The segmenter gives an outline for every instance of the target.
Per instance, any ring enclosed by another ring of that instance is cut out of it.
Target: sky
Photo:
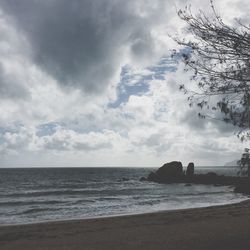
[[[194,13],[201,9],[206,10],[209,16],[209,0],[156,0],[152,1],[146,0],[73,0],[0,0],[0,167],[96,167],[107,166],[156,167],[173,160],[183,161],[184,166],[193,161],[196,165],[223,165],[228,162],[239,158],[245,146],[235,135],[237,128],[219,121],[198,119],[197,110],[188,106],[187,97],[177,88],[183,83],[192,85],[189,74],[184,71],[184,66],[176,59],[171,58],[172,49],[182,50],[168,35],[187,36],[184,23],[178,18],[176,11],[190,4]],[[216,0],[215,5],[225,22],[232,24],[235,17],[249,23],[250,6],[247,0]]]

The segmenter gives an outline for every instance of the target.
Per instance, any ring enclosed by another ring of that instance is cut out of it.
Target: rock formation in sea
[[[177,161],[171,161],[173,162],[166,163],[155,172],[151,172],[148,177],[149,182],[150,181],[163,182],[171,180],[173,181],[178,179],[182,177],[184,175],[183,172],[183,167],[181,162]]]
[[[192,162],[190,162],[187,167],[186,174],[188,176],[192,176],[194,173],[194,163]]]
[[[218,175],[214,172],[210,172],[205,174],[194,174],[194,163],[189,163],[187,168],[186,173],[184,173],[182,163],[178,161],[171,161],[173,162],[166,163],[156,171],[150,173],[146,179],[150,181],[161,183],[179,183],[202,184],[219,185],[234,186],[236,191],[238,192],[250,194],[250,178],[248,177],[230,176]]]

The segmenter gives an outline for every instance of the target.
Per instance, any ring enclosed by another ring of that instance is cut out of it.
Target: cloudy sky
[[[198,1],[170,0],[72,0],[0,0],[0,167],[65,166],[159,166],[168,161],[180,160],[185,164],[192,160],[197,165],[218,165],[238,158],[244,147],[234,135],[235,128],[224,123],[198,119],[196,110],[189,108],[186,98],[178,89],[178,83],[189,83],[189,75],[183,71],[183,65],[170,58],[171,49],[178,48],[168,35],[178,33],[184,35],[184,24],[177,17],[176,10],[190,3],[195,13],[198,8],[208,10],[209,0]],[[235,16],[247,21],[250,10],[248,0],[221,0],[214,3],[226,22],[231,22]]]

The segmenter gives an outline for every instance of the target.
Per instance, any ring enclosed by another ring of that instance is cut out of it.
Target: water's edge
[[[95,169],[91,168],[73,169],[68,168],[66,169],[0,169],[0,224],[12,224],[35,223],[45,221],[56,221],[76,219],[102,218],[112,216],[140,214],[165,211],[212,206],[216,205],[229,204],[245,200],[249,197],[243,195],[234,193],[233,188],[224,186],[200,185],[170,184],[169,185],[149,182],[140,182],[139,179],[143,176],[147,176],[152,169],[140,168],[109,168]]]
[[[9,227],[24,226],[46,224],[53,224],[70,223],[88,221],[93,221],[111,218],[122,218],[138,216],[145,216],[155,214],[162,214],[179,212],[186,211],[190,211],[200,209],[204,209],[208,208],[213,209],[211,208],[229,207],[232,205],[239,205],[247,203],[250,203],[250,198],[246,198],[246,199],[236,202],[228,203],[223,203],[215,205],[208,206],[196,207],[178,209],[166,210],[162,210],[151,212],[147,212],[128,214],[121,214],[115,215],[101,216],[91,217],[81,218],[83,217],[66,219],[52,220],[47,220],[32,222],[21,223],[13,224],[0,224],[0,228]]]

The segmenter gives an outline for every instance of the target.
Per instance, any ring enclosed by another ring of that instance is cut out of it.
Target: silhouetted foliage
[[[250,176],[250,152],[249,148],[245,148],[244,153],[243,153],[241,158],[238,162],[239,170],[238,174],[244,175],[248,175],[249,178]]]
[[[225,24],[215,9],[211,0],[211,7],[213,11],[213,17],[208,17],[205,13],[201,11],[196,15],[192,14],[190,8],[185,8],[185,10],[179,10],[178,14],[181,19],[187,23],[187,32],[192,35],[190,40],[175,38],[173,39],[180,45],[186,46],[185,52],[181,55],[186,66],[185,71],[193,71],[192,80],[197,81],[198,91],[191,91],[182,83],[179,90],[183,90],[185,94],[188,94],[188,99],[190,106],[195,104],[205,112],[198,114],[200,118],[204,118],[208,117],[216,119],[215,113],[220,110],[224,118],[220,118],[225,122],[230,123],[242,129],[238,135],[241,140],[250,139],[250,113],[249,109],[250,103],[250,26],[244,25],[240,20],[236,20],[235,27]]]

